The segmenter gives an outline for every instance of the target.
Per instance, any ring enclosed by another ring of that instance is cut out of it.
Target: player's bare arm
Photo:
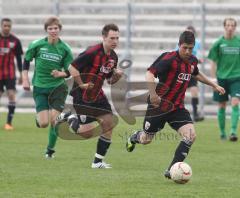
[[[156,107],[159,106],[159,105],[161,101],[161,99],[157,94],[155,90],[156,90],[156,86],[154,74],[153,74],[149,71],[147,71],[146,74],[146,79],[148,86],[150,97],[150,101],[152,105]]]
[[[220,92],[218,93],[222,95],[225,93],[225,89],[224,88],[220,86],[216,83],[213,81],[212,81],[202,73],[200,71],[199,73],[196,77],[197,80],[212,87],[213,87],[214,91]]]
[[[52,70],[51,75],[56,78],[63,78],[68,77],[68,74],[64,71]]]
[[[210,65],[211,71],[210,69],[211,75],[211,77],[215,79],[216,77],[216,67],[217,67],[215,62],[211,60],[208,61],[210,61]]]
[[[30,84],[28,74],[28,70],[23,70],[22,75],[22,81],[23,89],[27,91],[31,90],[30,89]]]
[[[74,79],[74,81],[78,84],[81,89],[92,89],[94,86],[94,84],[90,82],[88,83],[83,83],[82,79],[81,79],[79,71],[71,65],[70,64],[69,71],[71,75]]]

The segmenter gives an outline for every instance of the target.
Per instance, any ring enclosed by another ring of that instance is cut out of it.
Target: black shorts
[[[108,101],[106,97],[102,98],[102,99],[92,103],[87,103],[81,100],[79,101],[75,101],[73,98],[73,106],[80,119],[80,121],[82,124],[86,124],[91,122],[96,121],[96,118],[103,115],[108,114],[112,114],[112,110],[111,106]]]
[[[4,88],[5,86],[7,90],[16,90],[16,79],[3,79],[5,80],[0,80],[0,91],[3,92],[4,92]]]
[[[192,77],[190,80],[189,85],[188,83],[188,88],[192,87],[196,87],[198,82],[195,78]]]
[[[189,111],[184,108],[180,109],[179,109],[157,116],[150,116],[148,112],[148,110],[144,119],[143,128],[145,132],[151,134],[151,133],[155,133],[159,131],[164,128],[166,122],[175,130],[177,131],[179,128],[189,123],[193,123]],[[150,105],[148,105],[148,109],[153,107]]]

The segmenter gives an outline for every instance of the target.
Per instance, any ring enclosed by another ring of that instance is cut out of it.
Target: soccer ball
[[[184,184],[188,182],[190,179],[192,175],[192,170],[191,168],[187,163],[183,162],[179,162],[175,163],[171,168],[170,171],[171,179],[175,182],[180,184]]]

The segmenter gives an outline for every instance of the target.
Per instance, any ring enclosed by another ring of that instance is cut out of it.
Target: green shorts
[[[237,97],[240,98],[240,80],[239,78],[237,79],[218,79],[218,84],[224,88],[226,92],[224,95],[219,95],[219,93],[215,92],[214,91],[213,100],[219,102],[224,102],[229,100],[229,96],[233,97]]]
[[[33,96],[35,103],[36,107],[36,111],[39,112],[45,110],[54,109],[60,112],[62,112],[64,108],[65,102],[68,92],[68,88],[66,84],[65,83],[58,86],[59,87],[46,88],[42,88],[34,86],[33,91]]]

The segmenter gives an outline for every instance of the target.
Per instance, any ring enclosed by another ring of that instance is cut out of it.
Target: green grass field
[[[106,161],[112,164],[113,168],[105,170],[101,169],[96,170],[89,168],[95,152],[97,138],[86,141],[74,140],[76,141],[59,140],[56,148],[57,152],[54,160],[47,160],[43,157],[47,141],[47,129],[39,129],[35,127],[33,114],[16,114],[14,121],[15,131],[9,132],[2,130],[6,115],[1,113],[0,148],[0,197],[6,198],[17,197],[25,198],[32,197],[56,197],[63,198],[67,197],[96,198],[150,198],[166,197],[205,198],[240,197],[240,181],[239,176],[240,154],[240,146],[239,142],[235,143],[220,140],[216,120],[207,120],[201,123],[196,123],[197,135],[197,139],[186,162],[190,164],[193,170],[193,176],[190,182],[184,185],[177,184],[164,178],[163,173],[171,159],[180,138],[167,126],[162,132],[151,144],[146,146],[138,145],[136,150],[132,153],[125,152],[125,140],[128,135],[134,129],[141,128],[142,123],[140,118],[135,126],[120,122],[114,131],[113,143],[107,156]]]

